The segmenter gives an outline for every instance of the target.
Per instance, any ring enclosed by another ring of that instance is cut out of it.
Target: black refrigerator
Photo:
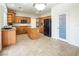
[[[51,37],[51,19],[45,19],[44,22],[44,35],[47,35],[45,36]]]

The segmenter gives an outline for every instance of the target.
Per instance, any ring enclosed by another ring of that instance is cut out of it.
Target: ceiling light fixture
[[[39,3],[35,3],[34,6],[38,11],[41,11],[45,9],[46,5],[47,4]]]

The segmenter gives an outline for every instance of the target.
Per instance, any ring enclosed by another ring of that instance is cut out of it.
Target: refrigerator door
[[[44,22],[44,35],[49,36],[47,37],[51,37],[51,21],[49,19],[45,19]]]

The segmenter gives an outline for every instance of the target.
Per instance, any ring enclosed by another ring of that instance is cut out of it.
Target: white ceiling
[[[33,3],[25,3],[27,4],[23,3],[25,4],[21,3],[7,3],[7,7],[16,11],[21,12],[32,14],[36,15],[40,15],[44,14],[48,12],[51,12],[51,7],[55,6],[57,4],[53,3],[54,4],[50,3],[47,3],[47,4],[46,8],[42,11],[38,13],[37,14],[38,11],[33,7]],[[20,6],[21,8],[22,9],[19,8]]]

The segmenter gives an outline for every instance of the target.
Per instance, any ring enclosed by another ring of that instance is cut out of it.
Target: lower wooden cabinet
[[[1,29],[0,30],[0,52],[2,49],[2,40]]]
[[[39,32],[42,33],[44,33],[44,26],[40,26],[39,28]]]
[[[19,34],[23,34],[27,33],[28,27],[29,26],[20,26],[16,28],[16,33]]]
[[[16,29],[12,29],[8,30],[7,29],[3,29],[2,32],[2,45],[3,47],[16,44]]]

